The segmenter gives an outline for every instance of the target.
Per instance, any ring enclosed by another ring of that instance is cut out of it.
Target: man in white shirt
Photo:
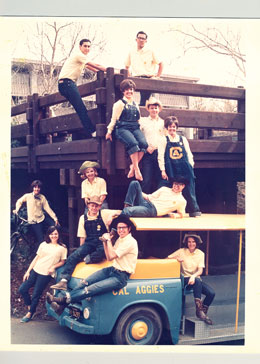
[[[91,45],[91,41],[87,39],[82,39],[79,44],[79,51],[71,55],[65,62],[60,72],[58,83],[58,87],[59,91],[71,104],[74,108],[78,115],[86,132],[87,139],[95,136],[95,128],[92,123],[90,119],[85,105],[80,95],[78,88],[76,84],[77,80],[81,74],[85,67],[91,70],[96,72],[99,70],[106,71],[106,68],[98,64],[89,61],[88,56],[90,49]]]
[[[161,187],[156,191],[151,194],[147,194],[143,193],[140,185],[138,181],[132,181],[129,185],[127,193],[125,199],[125,206],[121,214],[122,214],[128,217],[150,217],[163,216],[169,214],[174,218],[182,218],[185,213],[186,201],[182,195],[182,191],[185,187],[186,180],[181,178],[175,179],[171,179],[172,188],[166,187]],[[176,213],[172,212],[176,211]]]
[[[153,51],[145,46],[147,42],[147,35],[144,31],[139,31],[136,36],[137,48],[132,50],[128,55],[127,60],[126,58],[125,66],[128,71],[128,76],[148,78],[160,77],[162,73],[163,69],[163,62],[159,60]],[[141,91],[140,94],[141,95],[140,106],[145,106],[145,102],[149,99],[151,95],[151,91]]]
[[[142,184],[141,182],[142,191],[146,193],[150,193],[154,190],[158,188],[159,182],[161,178],[161,172],[158,163],[158,147],[161,142],[161,139],[165,136],[164,120],[159,117],[159,113],[162,109],[162,105],[160,101],[153,97],[150,97],[150,99],[146,101],[146,108],[149,113],[149,117],[142,117],[139,122],[140,128],[144,135],[148,144],[148,147],[142,159],[142,165],[141,169],[143,178]],[[155,188],[152,188],[154,184]]]
[[[119,236],[114,245],[112,243],[109,234],[104,234],[102,238],[105,254],[108,261],[113,261],[112,266],[101,269],[81,281],[81,284],[75,289],[69,292],[61,292],[60,296],[56,297],[53,296],[49,293],[47,293],[47,300],[49,304],[56,303],[52,306],[59,315],[65,307],[70,303],[79,302],[85,298],[112,291],[113,290],[118,290],[126,286],[130,275],[134,273],[137,264],[138,248],[137,242],[132,236],[131,231],[134,227],[133,223],[125,216],[119,216],[113,221],[112,225],[116,226],[118,236]]]

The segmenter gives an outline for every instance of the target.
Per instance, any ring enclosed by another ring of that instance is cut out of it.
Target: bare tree
[[[193,24],[189,24],[189,26],[184,28],[171,28],[169,32],[176,32],[183,35],[182,39],[182,43],[183,49],[184,54],[192,50],[196,50],[200,51],[209,50],[219,55],[230,57],[234,62],[237,68],[244,78],[246,74],[245,67],[245,54],[240,50],[241,44],[241,35],[239,31],[236,32],[232,30],[227,26],[222,26],[221,29],[216,27],[204,27],[196,26]]]

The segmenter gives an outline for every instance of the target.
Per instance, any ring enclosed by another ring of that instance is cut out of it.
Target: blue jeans
[[[125,286],[126,286],[130,274],[118,270],[113,267],[108,267],[100,270],[94,273],[85,279],[87,284],[81,283],[78,287],[70,292],[70,303],[78,302],[88,297],[109,292],[113,290],[118,290]]]
[[[88,137],[91,137],[91,133],[95,132],[95,128],[92,123],[88,115],[88,113],[85,105],[81,97],[77,86],[75,82],[70,79],[65,78],[59,81],[58,86],[59,91],[61,94],[63,96],[69,101],[74,108],[78,115],[84,128],[86,131]]]
[[[22,295],[25,305],[30,306],[30,310],[31,314],[34,314],[40,298],[44,290],[48,284],[52,276],[48,275],[42,275],[37,273],[33,270],[31,270],[28,280],[24,281],[19,288],[19,293]],[[29,293],[30,288],[33,287],[34,285],[34,289],[31,297]]]
[[[142,194],[142,190],[140,185],[138,181],[131,181],[129,185],[127,193],[125,199],[125,204],[132,205],[128,207],[126,207],[122,210],[122,214],[123,214],[129,217],[131,216],[136,217],[152,217],[157,216],[157,212],[155,207],[151,202],[144,199]]]
[[[44,241],[45,234],[47,230],[48,227],[56,225],[53,219],[48,216],[45,216],[45,218],[42,222],[30,225],[36,237],[36,250],[40,244]]]
[[[128,154],[130,155],[136,152],[142,151],[145,152],[148,146],[148,145],[145,138],[143,133],[142,132],[139,127],[137,128],[134,127],[135,122],[121,122],[121,126],[122,124],[124,125],[120,127],[116,127],[115,132],[116,137],[119,141],[123,143],[125,147]]]
[[[152,192],[158,188],[158,185],[160,180],[161,174],[158,163],[158,151],[156,150],[151,154],[147,152],[143,157],[141,162],[142,164],[141,173],[142,171],[143,180],[141,184],[142,188],[142,191],[148,194],[152,193]],[[155,184],[155,188],[153,188],[153,184]]]
[[[185,277],[184,280],[184,285],[187,286],[187,290],[193,289],[193,292],[194,298],[198,298],[201,299],[201,295],[204,294],[205,296],[203,303],[204,305],[209,306],[210,306],[215,296],[215,293],[213,289],[199,278],[195,278],[195,283],[192,285],[188,285],[189,277]]]
[[[67,279],[65,280],[69,281],[74,270],[76,265],[80,262],[88,255],[89,255],[89,263],[98,263],[105,259],[105,255],[103,245],[99,238],[95,238],[87,238],[84,244],[77,248],[68,258],[65,264],[62,268],[61,275],[60,273],[60,278]]]

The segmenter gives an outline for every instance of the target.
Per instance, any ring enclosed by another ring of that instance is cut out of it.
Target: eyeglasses
[[[141,37],[137,37],[137,39],[142,40],[146,40],[146,38]]]
[[[128,228],[128,226],[119,226],[118,225],[117,230],[123,230]]]

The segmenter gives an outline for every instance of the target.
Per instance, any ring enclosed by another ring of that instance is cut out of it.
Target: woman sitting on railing
[[[173,116],[168,116],[165,120],[164,124],[167,131],[167,135],[161,139],[158,149],[158,162],[161,173],[162,179],[159,186],[169,186],[169,178],[183,176],[189,182],[183,191],[183,195],[187,202],[187,208],[190,217],[197,217],[201,215],[200,209],[196,200],[195,185],[195,177],[193,169],[194,163],[193,156],[186,138],[177,134],[177,131],[179,124],[177,117]]]
[[[131,160],[130,170],[127,176],[129,178],[134,177],[141,182],[143,179],[141,172],[139,168],[139,163],[148,147],[146,139],[140,129],[139,121],[140,117],[140,112],[137,104],[134,102],[133,97],[136,86],[132,80],[126,79],[120,83],[120,89],[123,94],[123,98],[117,101],[113,106],[112,116],[111,121],[107,128],[106,140],[112,140],[112,132],[115,127],[115,135],[125,146]]]

